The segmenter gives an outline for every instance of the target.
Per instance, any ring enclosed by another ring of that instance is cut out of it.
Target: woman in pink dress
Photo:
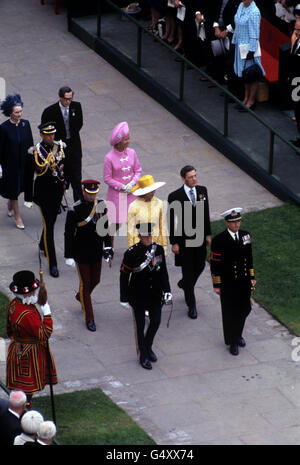
[[[130,139],[129,128],[127,122],[120,122],[113,130],[110,137],[110,144],[113,148],[108,152],[104,159],[104,169],[103,173],[104,181],[108,186],[106,201],[108,213],[109,222],[115,225],[116,232],[122,223],[127,223],[128,208],[130,204],[136,197],[131,194],[131,190],[141,176],[142,168],[135,151],[129,147]]]

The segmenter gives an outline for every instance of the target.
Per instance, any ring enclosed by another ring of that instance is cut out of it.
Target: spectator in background
[[[166,41],[169,45],[173,45],[176,40],[177,42],[175,46],[174,45],[174,50],[180,51],[183,41],[182,25],[180,20],[177,19],[177,12],[179,7],[181,9],[180,0],[168,0],[168,3],[166,13],[166,28],[165,33],[161,38]]]
[[[2,114],[10,118],[0,125],[0,176],[1,180],[0,189],[0,193],[4,198],[8,199],[7,209],[7,214],[10,218],[14,215],[17,229],[24,229],[24,225],[19,211],[18,198],[21,192],[25,191],[25,172],[28,168],[27,162],[28,158],[27,152],[29,147],[33,145],[33,139],[30,124],[28,120],[22,119],[23,109],[23,103],[20,94],[8,95],[1,105]]]
[[[243,71],[255,63],[261,68],[262,74],[265,74],[264,70],[261,64],[260,56],[253,56],[259,49],[260,26],[261,14],[254,1],[252,0],[242,0],[234,19],[235,21],[235,29],[232,42],[235,46],[235,54],[234,69],[235,73],[238,77],[242,77]],[[248,108],[254,110],[256,95],[258,87],[258,79],[250,83],[245,83],[245,92],[243,102]],[[248,52],[245,58],[242,58],[241,47],[243,45],[248,45]],[[241,106],[240,111],[246,111]]]
[[[294,12],[294,8],[293,7],[286,4],[286,0],[278,0],[275,4],[276,13],[276,16],[287,23],[289,23],[295,20]]]
[[[58,93],[59,97],[59,101],[48,107],[43,111],[41,118],[41,123],[55,122],[56,129],[55,140],[61,140],[66,143],[64,165],[64,172],[67,183],[67,189],[71,183],[73,191],[73,196],[75,203],[81,196],[81,181],[82,159],[82,148],[81,144],[80,131],[83,125],[83,119],[82,108],[80,102],[73,101],[74,93],[70,87],[66,86],[60,88]]]
[[[224,48],[223,47],[224,52],[219,56],[214,56],[213,61],[213,67],[215,71],[215,77],[220,83],[224,83],[224,77],[227,77],[228,90],[234,95],[239,96],[239,79],[235,76],[234,69],[234,52],[235,48],[232,43],[232,39],[235,27],[234,18],[240,3],[240,0],[219,0],[218,8],[215,8],[213,19],[214,40],[218,40],[222,41]]]
[[[50,445],[54,441],[56,434],[56,425],[51,421],[43,421],[39,426],[37,434],[36,444],[39,445]]]
[[[149,30],[154,33],[158,33],[157,26],[158,20],[165,15],[167,6],[167,0],[146,0],[151,9],[151,15],[152,19],[151,23],[149,27]]]
[[[24,414],[21,420],[22,433],[16,436],[14,440],[13,445],[25,445],[28,443],[34,443],[36,439],[38,430],[40,425],[44,420],[42,415],[38,411],[30,410]]]
[[[209,49],[206,34],[206,19],[207,3],[203,0],[184,0],[184,4],[186,8],[185,16],[183,24],[183,47],[186,58],[198,67],[206,65],[209,60]],[[204,77],[203,80],[207,80]]]
[[[27,400],[26,394],[22,391],[15,390],[10,393],[9,400],[4,402],[6,406],[3,405],[3,409],[0,415],[0,445],[13,445],[14,440],[16,436],[22,433],[21,418],[26,408],[26,404]]]
[[[294,31],[292,39],[291,48],[290,58],[289,63],[289,80],[291,88],[292,100],[293,100],[298,131],[300,134],[300,94],[299,90],[297,92],[297,88],[299,89],[300,81],[300,18],[295,23]],[[296,147],[300,148],[300,139],[299,137],[296,139],[291,141]]]

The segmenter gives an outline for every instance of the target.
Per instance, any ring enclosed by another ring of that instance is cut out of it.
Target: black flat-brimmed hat
[[[10,284],[9,288],[13,293],[25,295],[30,293],[39,288],[39,280],[35,278],[35,277],[34,273],[28,270],[23,270],[14,274],[12,283]]]
[[[43,123],[38,126],[38,128],[42,134],[52,134],[56,132],[56,123],[54,122],[49,122],[47,123]]]

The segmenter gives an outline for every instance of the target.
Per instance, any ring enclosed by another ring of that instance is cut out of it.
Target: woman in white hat
[[[128,215],[127,233],[128,245],[130,247],[140,241],[139,240],[136,224],[141,223],[153,223],[153,241],[164,247],[165,255],[167,252],[168,238],[166,214],[165,213],[162,200],[155,196],[156,190],[166,184],[163,182],[155,182],[152,175],[144,175],[139,180],[137,185],[131,191],[133,195],[137,197],[129,206]]]
[[[34,410],[30,410],[23,415],[21,421],[21,425],[23,432],[19,435],[15,437],[14,441],[14,445],[24,445],[30,443],[35,443],[36,438],[39,427],[42,423],[44,421],[43,417],[39,412]]]

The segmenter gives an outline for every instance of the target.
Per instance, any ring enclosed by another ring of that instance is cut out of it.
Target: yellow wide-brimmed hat
[[[138,181],[137,185],[134,186],[131,192],[133,195],[137,196],[141,196],[153,191],[154,191],[159,188],[166,184],[165,182],[155,182],[153,176],[151,175],[143,175]]]

